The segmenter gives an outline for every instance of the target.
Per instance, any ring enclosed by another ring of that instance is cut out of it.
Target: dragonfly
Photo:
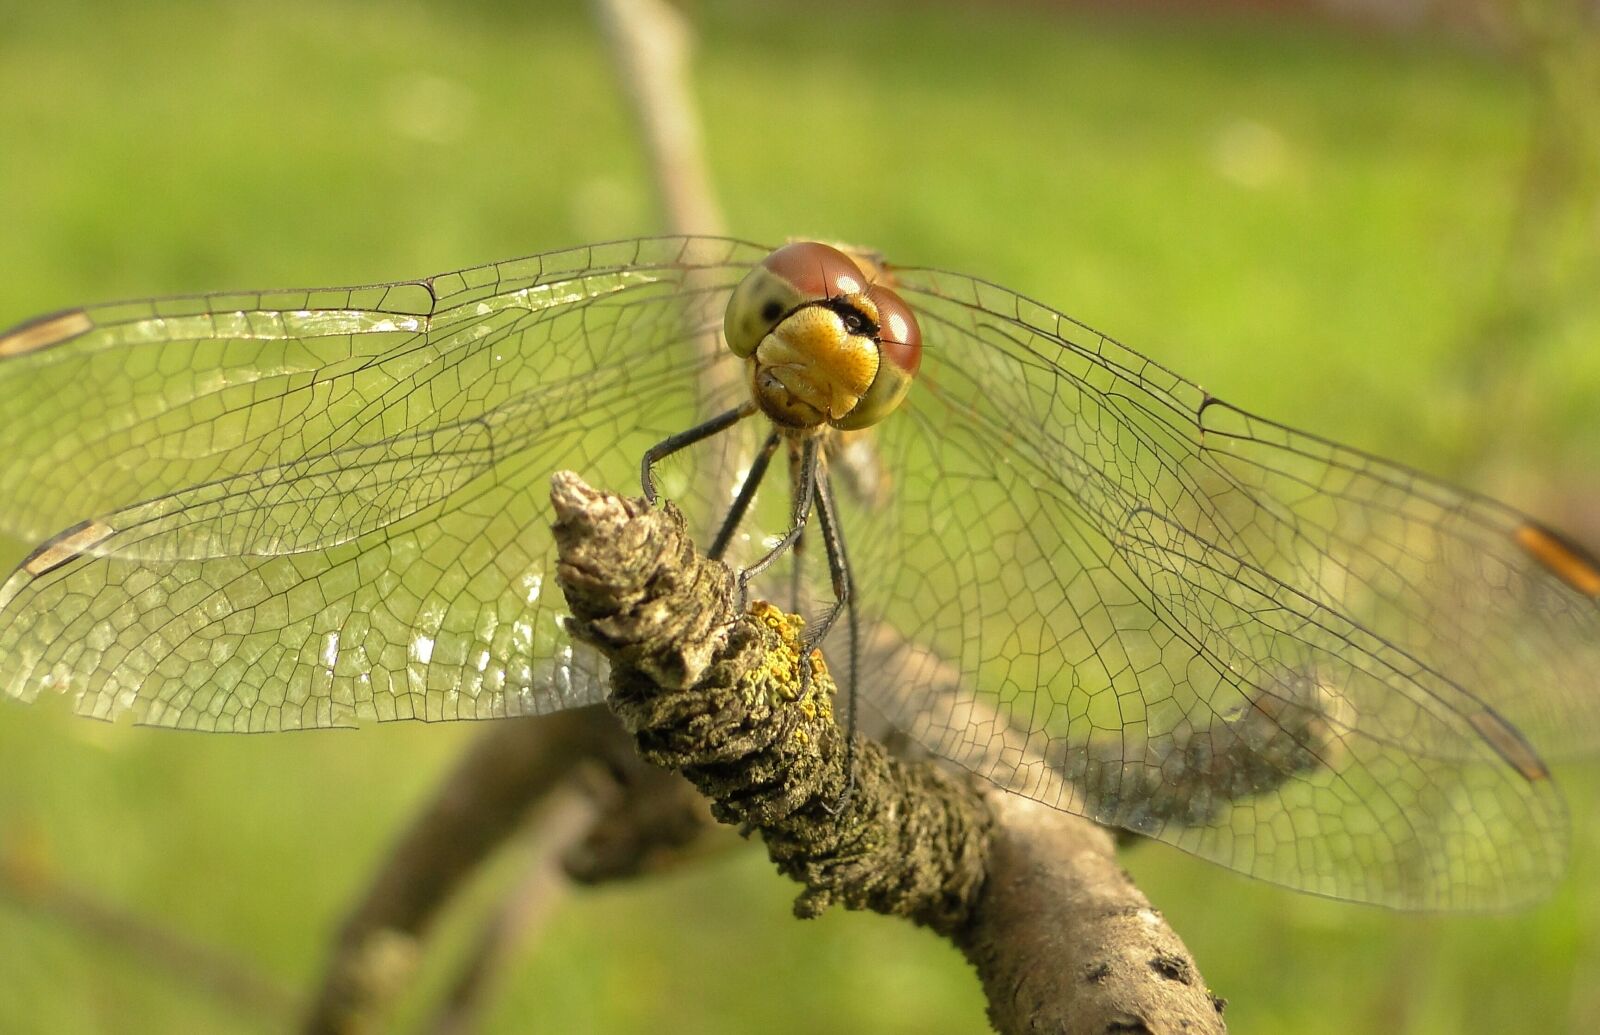
[[[1600,561],[1554,529],[1497,501],[1246,411],[1062,312],[976,277],[894,263],[866,249],[670,236],[590,245],[379,286],[151,298],[59,312],[0,333],[0,528],[37,546],[0,585],[0,697],[66,694],[84,716],[195,730],[245,732],[543,714],[604,701],[606,663],[566,635],[546,496],[552,472],[571,467],[599,485],[644,484],[675,502],[751,593],[806,611],[824,657],[851,656],[845,690],[927,750],[1017,793],[1303,892],[1412,910],[1496,910],[1541,899],[1563,874],[1570,824],[1548,762],[1592,751],[1600,721]],[[822,550],[807,544],[809,502],[819,501]],[[790,476],[762,479],[781,450]],[[821,635],[845,606],[850,629]]]

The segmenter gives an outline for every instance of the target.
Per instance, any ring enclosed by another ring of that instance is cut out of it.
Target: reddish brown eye
[[[875,337],[880,360],[873,382],[851,411],[843,417],[830,421],[834,427],[850,430],[867,427],[880,421],[895,409],[907,395],[920,364],[922,345],[920,329],[910,307],[891,289],[882,285],[872,285],[864,293],[876,312],[877,330]]]
[[[913,375],[919,370],[922,347],[920,328],[911,309],[893,290],[881,285],[873,285],[866,293],[877,307],[879,316],[879,330],[878,339],[882,356],[909,375]]]
[[[816,242],[796,242],[777,249],[760,264],[797,288],[804,297],[818,299],[832,298],[841,295],[861,293],[867,289],[867,279],[854,261],[835,248]]]

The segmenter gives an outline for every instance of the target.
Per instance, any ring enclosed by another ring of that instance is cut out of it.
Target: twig
[[[871,740],[856,743],[855,793],[838,808],[844,786],[842,736],[831,714],[832,681],[819,657],[808,682],[799,676],[798,636],[784,615],[762,605],[734,614],[729,571],[699,555],[674,507],[662,511],[589,488],[568,472],[553,480],[560,581],[575,619],[572,633],[602,649],[612,666],[611,704],[646,757],[680,771],[710,797],[717,818],[760,833],[779,868],[804,885],[795,910],[808,917],[835,903],[907,917],[951,939],[972,961],[989,996],[991,1018],[1000,1032],[1223,1031],[1219,1001],[1210,996],[1185,948],[1117,865],[1111,835],[1090,823],[951,774],[930,762],[895,760]]]
[[[1111,831],[1017,795],[994,791],[986,797],[996,819],[986,882],[960,947],[977,971],[986,993],[991,1021],[999,1032],[1130,1033],[1211,1033],[1224,1031],[1223,1001],[1209,993],[1186,947],[1118,864]]]
[[[414,970],[419,940],[443,905],[479,864],[517,830],[530,806],[562,784],[577,764],[587,758],[607,758],[629,749],[614,720],[602,709],[587,708],[539,719],[507,720],[491,725],[467,753],[433,799],[399,839],[342,925],[304,1030],[346,1034],[374,1029],[387,1005]]]
[[[628,751],[612,759],[608,774],[611,779],[610,794],[603,797],[603,808],[584,838],[565,853],[561,863],[568,877],[582,884],[596,884],[666,871],[727,846],[733,839],[706,838],[707,833],[718,830],[705,799],[685,779],[644,761],[630,745]],[[622,739],[620,724],[616,734]]]
[[[859,756],[886,779],[863,779],[854,821],[819,823],[816,808],[835,802],[843,772],[805,764],[806,752],[787,756],[780,743],[778,753],[756,752],[770,785],[747,799],[722,797],[720,810],[770,827],[790,826],[789,836],[769,839],[769,848],[807,887],[799,908],[809,914],[835,901],[910,915],[955,939],[978,967],[991,1001],[991,1015],[1002,1030],[1105,1031],[1221,1030],[1221,1021],[1181,945],[1116,866],[1109,834],[1087,822],[1004,794],[974,798],[970,784],[924,764],[907,765],[864,745]],[[686,84],[687,31],[680,15],[656,0],[595,0],[624,88],[640,126],[668,225],[674,232],[715,233],[722,227],[701,155],[699,130]],[[604,817],[564,860],[568,873],[580,880],[604,880],[670,865],[703,839],[707,806],[684,782],[608,746],[591,748],[606,759],[621,788]],[[830,699],[814,688],[805,705],[790,701],[782,713],[811,708],[802,729],[837,764],[839,732],[827,716]],[[353,913],[340,955],[355,953],[387,928],[380,909]],[[917,822],[894,827],[898,840],[882,842],[884,805],[903,810],[911,805],[887,792],[918,787],[929,793],[911,812]],[[487,769],[469,760],[450,785],[469,800]],[[882,650],[912,650],[897,632],[879,629],[872,636]],[[432,887],[430,912],[463,877],[467,866]],[[721,762],[691,766],[715,791]],[[726,383],[701,384],[702,399],[719,399],[729,390]],[[704,712],[698,720],[713,724],[749,712]],[[479,859],[499,842],[480,836],[472,849]],[[987,872],[973,848],[988,830]],[[911,882],[895,864],[908,859],[919,877]],[[432,822],[448,830],[454,822],[435,807]],[[549,788],[526,786],[523,801],[534,801]],[[710,334],[697,344],[704,351],[721,347]],[[492,732],[477,749],[492,753]],[[1039,1024],[1061,1016],[1071,1024]]]
[[[586,836],[565,850],[563,864],[570,878],[593,883],[672,865],[711,826],[706,804],[683,780],[639,761],[610,715],[594,709],[581,721],[564,716],[518,722],[490,731],[475,743],[432,805],[397,844],[346,921],[324,976],[307,1031],[350,1031],[372,1026],[414,961],[418,937],[464,879],[510,835],[520,817],[588,757],[604,759],[618,787]],[[668,229],[675,232],[716,233],[722,226],[701,154],[700,133],[686,84],[688,29],[677,12],[653,0],[597,0],[596,4],[625,91],[643,135]],[[701,391],[709,397],[728,390],[726,384],[704,384]],[[719,346],[709,338],[697,343],[702,352]],[[477,964],[487,969],[493,962],[485,955]]]
[[[592,796],[573,786],[549,796],[538,822],[528,831],[532,849],[521,879],[487,919],[438,1012],[425,1030],[437,1035],[464,1035],[474,1029],[501,961],[532,934],[553,911],[567,884],[562,871],[561,856],[581,841],[597,818],[599,809]]]
[[[660,0],[595,0],[594,7],[611,48],[614,62],[643,138],[668,230],[674,234],[723,234],[723,221],[715,201],[703,155],[699,125],[686,81],[691,34],[682,15]]]
[[[684,16],[664,0],[592,0],[596,15],[608,42],[619,82],[641,135],[666,226],[670,233],[720,235],[726,229],[704,158],[699,120],[689,87],[687,72],[691,49],[691,31]],[[722,353],[721,333],[713,331],[694,337],[694,349],[703,360],[696,388],[702,417],[727,409],[742,390],[736,364],[710,362]],[[709,444],[710,455],[702,470],[701,498],[726,499],[737,463],[730,440],[723,438]],[[697,281],[691,274],[684,282],[685,299],[700,297],[706,311],[685,310],[684,326],[717,326],[711,295],[694,291]]]
[[[277,1028],[294,1016],[301,1007],[291,992],[233,956],[50,876],[43,865],[9,852],[0,863],[0,895],[61,923],[101,944],[116,948],[142,965],[165,972],[181,985],[206,992],[237,1015],[262,1021],[262,1025]]]

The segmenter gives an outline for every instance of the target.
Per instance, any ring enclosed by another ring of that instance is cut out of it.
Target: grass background
[[[712,168],[734,232],[773,241],[795,233],[869,242],[897,258],[976,272],[1072,311],[1248,408],[1456,477],[1580,528],[1600,529],[1600,282],[1580,132],[1594,111],[1552,103],[1520,66],[1489,48],[1430,37],[1377,37],[1288,20],[1098,16],[1038,9],[721,3],[701,4],[697,81]],[[578,5],[316,3],[230,4],[184,0],[136,9],[71,3],[0,8],[0,325],[76,302],[204,289],[391,280],[659,226],[651,187],[596,31]],[[55,875],[240,955],[292,987],[312,981],[343,903],[473,731],[453,725],[226,739],[74,721],[58,700],[30,709],[0,704],[0,842],[46,859]],[[804,925],[787,916],[792,890],[753,849],[672,876],[575,895],[509,968],[489,1030],[982,1032],[982,1000],[961,959],[939,941],[891,920],[838,913]],[[1494,918],[1417,918],[1293,896],[1152,845],[1126,861],[1189,944],[1238,1032],[1592,1031],[1600,1027],[1600,799],[1593,765],[1565,771],[1576,827],[1573,878],[1539,911]],[[262,1031],[177,980],[0,899],[0,1032]],[[1543,137],[1562,128],[1581,140],[1555,180],[1525,187]],[[420,980],[437,985],[466,929],[456,920]],[[461,914],[488,903],[510,868],[502,860]]]

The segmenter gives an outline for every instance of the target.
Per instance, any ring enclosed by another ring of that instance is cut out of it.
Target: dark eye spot
[[[838,315],[841,323],[849,334],[872,336],[877,334],[878,328],[869,316],[844,298],[828,300],[824,305]]]
[[[775,322],[782,313],[782,306],[777,300],[770,300],[762,307],[761,316],[764,322],[771,323]]]

